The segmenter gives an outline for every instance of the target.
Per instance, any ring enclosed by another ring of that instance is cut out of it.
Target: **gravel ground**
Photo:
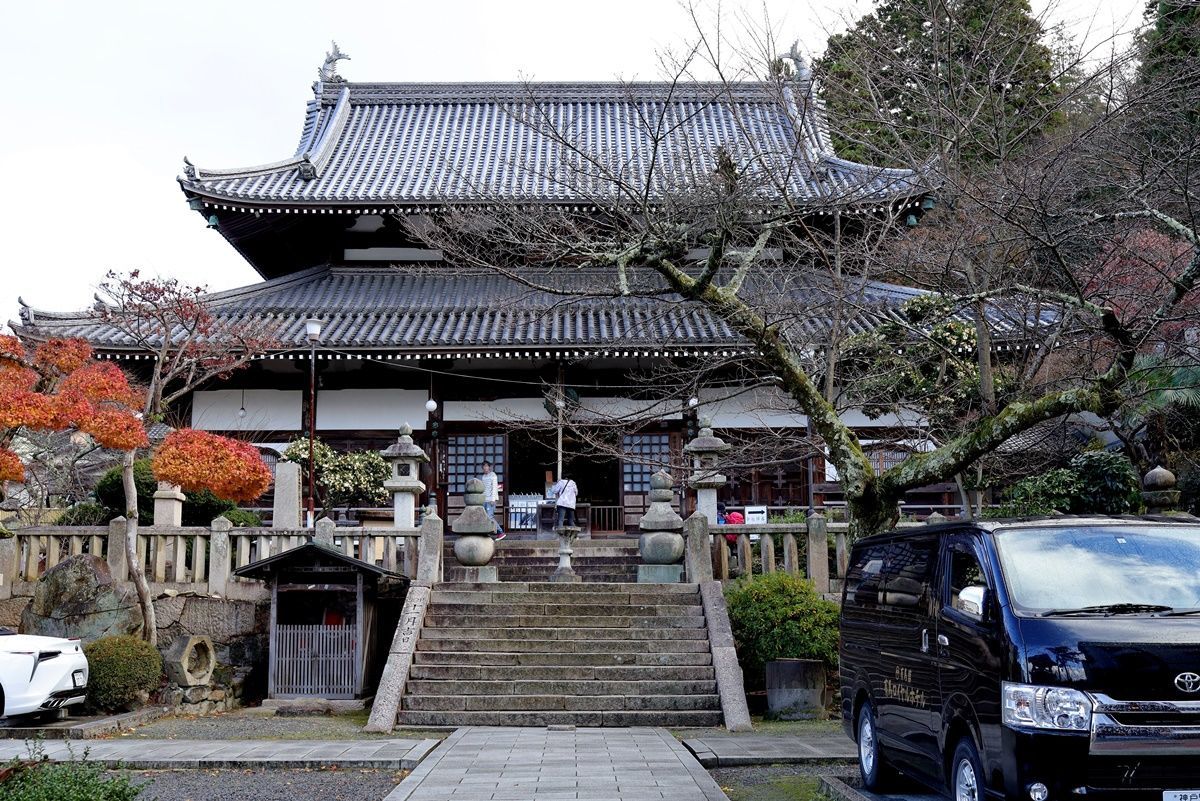
[[[366,722],[366,713],[326,716],[274,716],[269,709],[247,708],[226,713],[197,717],[170,717],[157,720],[129,732],[124,732],[117,736],[151,739],[311,739],[328,740],[351,739],[405,739],[444,738],[449,732],[397,730],[386,734],[363,733],[362,727]]]
[[[301,799],[319,799],[323,801],[378,801],[388,794],[403,777],[403,773],[367,770],[314,771],[310,770],[179,770],[175,771],[126,771],[135,784],[143,784],[146,788],[138,801],[297,801]]]
[[[817,787],[817,776],[826,771],[816,767],[802,769],[796,766],[750,766],[746,767],[709,769],[710,774],[732,801],[818,801],[822,798]]]

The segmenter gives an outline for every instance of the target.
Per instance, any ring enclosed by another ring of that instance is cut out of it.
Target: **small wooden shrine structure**
[[[405,588],[409,579],[319,543],[312,542],[236,569],[235,576],[266,581],[271,593],[269,644],[268,697],[281,699],[309,697],[332,699],[363,698],[376,674],[375,656],[380,632],[390,631],[387,620],[381,621],[380,595]]]

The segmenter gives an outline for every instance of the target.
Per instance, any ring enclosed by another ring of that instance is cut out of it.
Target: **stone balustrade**
[[[233,577],[233,570],[303,544],[314,536],[346,554],[415,579],[420,557],[421,529],[336,527],[327,521],[319,521],[318,530],[297,528],[234,528],[225,518],[217,518],[211,527],[140,526],[137,545],[137,558],[156,593],[171,589],[235,597],[255,595],[260,582]],[[16,529],[12,538],[0,539],[0,599],[32,593],[31,582],[65,559],[78,554],[91,554],[106,560],[115,581],[127,581],[129,573],[125,552],[125,520],[121,517],[102,527],[39,526]]]

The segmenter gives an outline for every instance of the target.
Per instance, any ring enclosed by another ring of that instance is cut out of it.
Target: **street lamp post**
[[[428,415],[428,426],[430,438],[430,456],[431,471],[430,484],[428,489],[429,505],[436,512],[438,508],[437,496],[438,488],[438,468],[440,457],[438,445],[438,440],[440,433],[436,415],[438,408],[438,403],[432,396],[432,376],[431,383],[430,396],[425,405]]]
[[[308,479],[307,494],[307,526],[311,528],[315,525],[314,500],[314,486],[315,464],[314,458],[316,385],[315,380],[315,362],[316,346],[320,339],[322,324],[319,319],[307,319],[305,323],[306,336],[310,344],[310,372],[309,405]]]

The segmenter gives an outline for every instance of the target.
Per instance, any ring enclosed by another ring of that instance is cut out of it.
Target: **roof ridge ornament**
[[[342,60],[351,60],[350,56],[339,49],[336,41],[331,41],[332,50],[327,52],[323,64],[319,69],[318,80],[324,83],[338,83],[345,82],[345,79],[337,74],[337,63]]]
[[[185,176],[191,181],[197,181],[197,169],[186,155],[183,158]]]
[[[780,56],[781,59],[785,59],[792,62],[794,72],[792,76],[793,80],[798,81],[810,81],[812,76],[806,59],[800,52],[798,39],[795,39],[788,51]]]

